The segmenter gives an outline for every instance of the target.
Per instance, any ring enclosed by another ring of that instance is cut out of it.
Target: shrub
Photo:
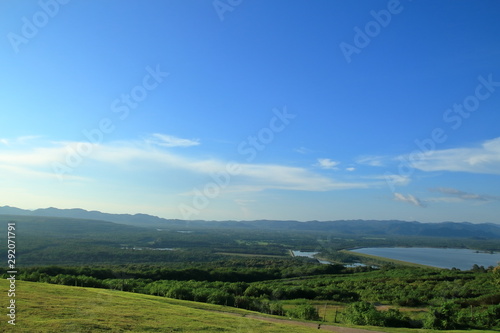
[[[460,310],[458,305],[453,302],[444,302],[441,306],[431,308],[428,316],[424,322],[424,328],[433,329],[448,329],[450,330],[459,328],[458,318],[458,314]]]
[[[380,312],[376,310],[375,306],[370,303],[361,301],[353,303],[348,306],[342,316],[344,322],[351,324],[358,325],[364,325],[383,326],[384,321],[383,316]]]
[[[303,303],[305,304],[301,304],[293,309],[286,312],[287,316],[306,320],[319,320],[319,316],[316,308],[310,304],[308,303]]]
[[[343,315],[343,320],[348,323],[356,325],[371,325],[376,326],[399,327],[410,327],[410,318],[404,315],[403,313],[396,309],[390,309],[386,311],[378,311],[373,304],[365,302],[356,302],[349,305]]]
[[[392,327],[409,327],[410,325],[410,318],[404,315],[403,313],[396,309],[390,309],[388,310],[383,312],[379,312],[382,314],[383,320],[383,326]]]

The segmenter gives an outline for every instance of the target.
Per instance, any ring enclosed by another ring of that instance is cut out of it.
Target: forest
[[[455,247],[498,252],[500,243],[497,239],[455,238],[412,236],[396,236],[376,237],[307,231],[285,230],[251,230],[198,228],[142,228],[92,220],[81,220],[23,217],[16,220],[18,279],[35,282],[111,289],[247,309],[274,315],[300,319],[343,324],[436,329],[500,329],[500,267],[475,265],[468,270],[431,268],[397,263],[388,260],[363,257],[343,250],[355,247],[395,246]],[[332,264],[322,264],[314,258],[294,257],[289,254],[291,249],[318,252],[318,257],[329,260]],[[0,272],[5,279],[7,270],[3,267]],[[348,267],[349,263],[359,263],[357,267]],[[12,217],[4,217],[3,221],[12,221]]]
[[[364,325],[442,329],[492,329],[500,325],[500,269],[479,267],[466,271],[407,267],[385,266],[377,269],[368,267],[346,268],[342,265],[323,265],[296,258],[282,259],[233,258],[228,260],[203,264],[195,263],[183,268],[169,268],[162,265],[74,266],[52,266],[28,267],[17,277],[21,280],[86,287],[105,288],[242,308],[272,314],[310,320],[321,320],[317,306],[330,304],[338,306],[334,322]],[[385,305],[385,310],[378,310],[375,305]]]

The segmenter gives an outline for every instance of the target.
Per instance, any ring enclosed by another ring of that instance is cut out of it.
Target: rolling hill
[[[30,211],[4,205],[0,210],[0,215],[56,217],[106,221],[138,227],[159,228],[223,228],[257,230],[321,231],[350,235],[397,236],[453,237],[458,238],[493,239],[500,239],[500,224],[486,223],[477,224],[465,222],[459,223],[455,222],[423,223],[414,221],[410,222],[395,220],[382,221],[374,220],[349,220],[327,221],[309,221],[305,222],[293,221],[260,220],[252,221],[190,221],[174,219],[165,219],[155,216],[144,214],[110,214],[97,211],[89,211],[81,209],[65,209],[49,208]]]
[[[188,333],[201,332],[262,333],[307,333],[318,332],[318,323],[297,321],[236,308],[222,306],[112,290],[76,287],[21,281],[17,281],[15,299],[16,309],[15,326],[8,323],[7,311],[8,297],[3,297],[1,302],[4,320],[0,321],[0,332],[43,333],[91,333],[106,332],[110,333],[127,332],[183,332]],[[365,327],[344,327],[322,324],[320,331],[344,333],[376,333],[389,332],[396,333],[439,332],[446,333],[451,332],[458,333],[495,332],[490,330],[464,330],[442,331],[400,328]],[[8,290],[8,280],[0,279],[0,289]]]
[[[300,322],[281,321],[277,323],[258,319],[263,315],[255,312],[201,303],[182,301],[160,297],[100,289],[73,287],[21,281],[17,281],[16,292],[16,316],[15,327],[3,320],[0,323],[0,331],[39,333],[68,332],[74,333],[85,332],[240,332],[299,333],[317,332],[317,324],[313,327],[302,326]],[[2,306],[5,319],[8,298],[3,296]],[[0,286],[3,291],[8,289],[7,280],[1,279]]]

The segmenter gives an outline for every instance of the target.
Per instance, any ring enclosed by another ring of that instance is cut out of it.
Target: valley
[[[388,247],[405,246],[442,248],[450,247],[483,251],[499,251],[500,241],[493,236],[487,239],[472,237],[443,238],[439,236],[373,234],[354,231],[361,222],[352,222],[351,233],[319,230],[316,222],[307,230],[305,222],[295,228],[264,228],[235,226],[236,222],[219,224],[185,223],[180,228],[179,223],[143,227],[89,219],[19,215],[0,215],[0,225],[5,229],[9,221],[15,221],[19,293],[28,285],[66,285],[74,291],[98,288],[95,292],[125,292],[134,297],[147,296],[193,302],[202,306],[221,306],[232,311],[253,311],[260,314],[322,324],[324,329],[329,325],[373,327],[390,331],[392,326],[408,329],[492,329],[498,326],[500,296],[498,292],[499,270],[493,266],[474,265],[465,269],[440,269],[377,256],[365,255],[346,250],[363,247]],[[446,325],[435,319],[449,312],[448,308],[454,309]],[[19,316],[26,310],[21,299],[19,303]],[[93,312],[97,322],[105,321],[100,314]],[[1,269],[4,279],[9,276],[5,267]],[[66,325],[59,315],[60,325]]]

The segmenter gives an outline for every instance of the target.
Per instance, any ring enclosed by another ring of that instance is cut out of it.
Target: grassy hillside
[[[17,314],[15,327],[7,323],[6,316],[7,296],[2,297],[1,304],[3,314],[0,328],[0,332],[73,332],[208,332],[274,332],[279,333],[298,332],[314,332],[318,329],[286,324],[273,323],[244,317],[246,315],[253,315],[257,313],[232,308],[174,300],[167,298],[99,289],[70,287],[40,283],[17,281],[16,296]],[[0,282],[1,291],[7,290],[7,282],[3,278]]]
[[[79,333],[84,332],[203,332],[287,333],[318,332],[316,325],[305,327],[304,323],[279,320],[275,322],[263,321],[262,314],[245,310],[202,303],[183,301],[160,297],[101,289],[73,287],[21,281],[17,281],[16,290],[16,326],[9,325],[6,318],[8,299],[6,292],[0,301],[3,319],[0,323],[0,332],[24,332],[28,333],[63,332]],[[444,333],[476,333],[496,332],[472,330],[440,331],[398,328],[363,327],[361,330],[329,326],[322,326],[322,330],[349,333],[372,332],[409,333],[439,332]],[[2,293],[8,290],[7,280],[1,279],[0,286]]]

